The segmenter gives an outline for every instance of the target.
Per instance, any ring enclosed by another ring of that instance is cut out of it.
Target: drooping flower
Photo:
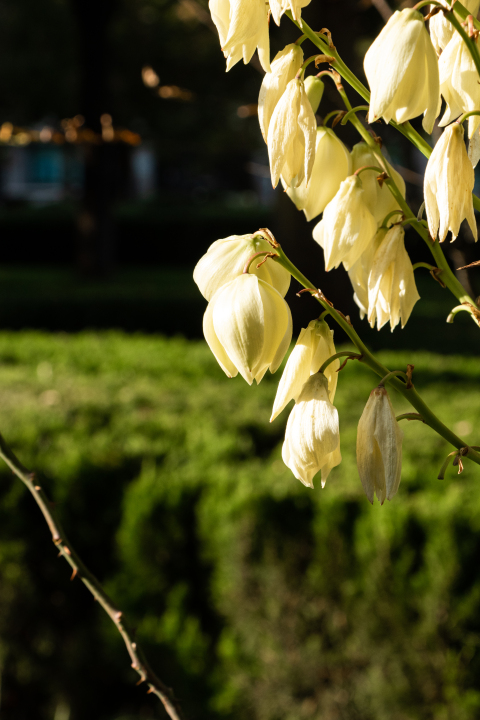
[[[453,123],[446,128],[436,144],[427,164],[424,181],[425,206],[430,234],[435,239],[438,233],[439,241],[443,243],[449,230],[452,232],[452,242],[457,237],[462,221],[466,218],[476,241],[478,237],[473,205],[472,194],[475,181],[474,170],[468,156],[464,141],[464,131],[462,125],[458,123]]]
[[[385,183],[381,184],[377,181],[378,172],[373,171],[366,171],[362,173],[362,181],[365,201],[370,211],[374,216],[377,223],[381,224],[386,216],[393,211],[399,209],[399,205]],[[361,167],[374,166],[378,166],[378,161],[373,152],[365,142],[360,142],[353,147],[351,155],[352,163],[352,172],[358,171]],[[387,173],[393,180],[404,197],[406,192],[405,183],[401,175],[386,161]],[[391,219],[391,223],[398,219],[398,216]]]
[[[250,234],[239,236],[232,236],[215,241],[199,261],[194,270],[193,277],[203,296],[209,301],[220,288],[242,274],[247,260],[255,254],[264,251],[271,251],[271,247],[261,234]],[[284,297],[290,285],[291,275],[281,265],[269,260],[256,267],[262,260],[261,256],[251,263],[249,272],[257,276],[271,285]]]
[[[456,32],[454,27],[445,17],[444,12],[438,12],[429,20],[429,26],[430,36],[434,47],[438,55],[440,55]],[[480,5],[480,0],[463,0],[462,4],[475,18],[478,13]],[[431,7],[432,11],[435,7],[434,5]],[[455,4],[453,8],[455,12]]]
[[[376,322],[379,330],[386,322],[390,321],[391,331],[400,321],[403,329],[419,297],[415,282],[413,268],[404,243],[404,229],[400,225],[396,225],[387,231],[375,254],[368,279],[368,319],[372,328]]]
[[[312,108],[305,91],[304,82],[299,78],[295,78],[288,83],[285,91],[276,106],[269,125],[267,141],[273,188],[277,185],[281,174],[287,184],[300,184],[304,179],[308,183],[312,170],[315,156],[316,122]]]
[[[269,3],[272,14],[276,24],[280,25],[281,16],[288,10],[290,10],[293,16],[296,21],[300,20],[301,16],[301,9],[307,6],[312,0],[269,0]]]
[[[356,453],[357,457],[357,465],[361,481],[368,500],[373,504],[375,492],[378,499],[382,505],[386,499],[391,500],[398,490],[401,478],[402,452],[402,444],[403,434],[399,426],[388,394],[384,387],[379,386],[372,391],[358,424]]]
[[[480,85],[478,81],[478,73],[468,48],[460,35],[456,32],[439,58],[440,90],[447,104],[446,110],[439,123],[441,127],[448,125],[462,114],[480,108]],[[480,116],[470,116],[468,120],[468,135],[470,139],[480,124]],[[477,46],[480,50],[480,42],[477,38]]]
[[[270,284],[249,273],[239,276],[219,289],[212,298],[205,313],[203,326],[205,338],[220,365],[227,375],[233,377],[237,370],[250,385],[255,380],[259,384],[268,368],[273,373],[277,370],[289,346],[292,335],[292,321],[289,307],[282,297]]]
[[[368,281],[376,252],[387,232],[387,228],[379,228],[373,240],[359,258],[349,270],[348,273],[354,292],[354,300],[360,310],[360,318],[362,319],[369,315],[368,296]]]
[[[312,107],[312,110],[314,114],[316,113],[320,104],[321,100],[323,96],[325,86],[323,82],[318,76],[311,75],[304,79],[305,90],[309,101]]]
[[[323,488],[332,468],[338,465],[341,461],[338,413],[330,401],[328,395],[328,381],[324,375],[318,373],[309,377],[305,384],[288,419],[282,453],[282,458],[284,462],[292,471],[296,478],[308,487],[313,488],[313,478],[320,470],[321,474],[321,483]]]
[[[218,31],[221,47],[227,62],[227,71],[243,58],[244,63],[248,63],[258,47],[259,61],[266,72],[270,72],[270,57],[268,19],[268,5],[262,0],[209,0],[209,7],[213,21]]]
[[[258,105],[258,115],[261,132],[266,143],[267,141],[269,124],[276,105],[282,96],[289,82],[294,79],[303,62],[303,52],[301,46],[294,44],[290,44],[277,54],[271,64],[271,72],[266,73],[262,82],[259,94]]]
[[[393,14],[365,55],[364,68],[371,90],[369,120],[371,124],[381,116],[388,124],[392,119],[400,123],[424,114],[423,125],[426,132],[431,133],[436,118],[440,110],[440,95],[437,57],[429,35],[425,27],[423,15],[414,9],[406,8]]]
[[[342,262],[348,271],[367,248],[374,238],[377,228],[377,224],[365,201],[362,180],[358,175],[351,175],[342,182],[336,195],[325,208],[323,218],[315,227],[313,231],[313,239],[324,248],[326,271],[338,267]]]
[[[303,210],[308,221],[322,213],[329,202],[334,198],[340,187],[341,182],[347,178],[351,171],[351,164],[349,152],[342,142],[331,129],[322,126],[317,128],[315,160],[313,165],[311,178],[308,184],[304,181],[295,187],[286,185],[282,180],[287,193],[298,209]]]
[[[333,342],[333,332],[324,320],[312,320],[306,329],[302,329],[295,346],[288,360],[279,383],[272,411],[271,422],[277,417],[292,399],[297,399],[309,377],[318,372],[323,362],[336,353],[335,346]],[[337,359],[327,366],[325,373],[328,383],[329,400],[333,403],[338,377],[339,360]]]

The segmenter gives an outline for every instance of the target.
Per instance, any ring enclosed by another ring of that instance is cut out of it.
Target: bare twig
[[[167,713],[172,720],[184,720],[184,716],[172,690],[165,685],[156,675],[148,663],[140,646],[134,638],[134,634],[124,617],[122,612],[105,592],[99,582],[84,564],[66,537],[53,505],[40,485],[35,484],[35,475],[27,470],[21,463],[0,434],[0,456],[11,469],[16,476],[24,483],[34,498],[44,517],[50,530],[54,544],[59,550],[59,554],[65,558],[73,569],[71,580],[78,576],[90,592],[101,605],[113,622],[123,639],[131,660],[131,666],[140,676],[139,684],[145,682],[150,686],[148,692],[156,695],[161,701]]]

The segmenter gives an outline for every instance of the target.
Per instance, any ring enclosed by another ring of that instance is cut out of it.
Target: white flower
[[[261,132],[266,143],[267,141],[268,129],[272,115],[277,104],[284,92],[289,82],[294,79],[303,62],[304,55],[301,46],[294,44],[290,44],[277,54],[271,64],[271,72],[265,74],[259,93],[258,106],[258,115]]]
[[[381,186],[377,180],[378,172],[371,170],[362,172],[361,176],[364,192],[364,198],[367,206],[376,219],[377,223],[381,224],[386,216],[394,210],[399,209],[399,205],[385,183],[384,182]],[[358,171],[361,167],[372,166],[378,166],[378,161],[373,152],[365,142],[360,142],[353,147],[351,155],[352,161],[352,172]],[[386,161],[387,173],[396,184],[404,198],[406,192],[405,183],[401,175]],[[391,223],[399,219],[398,215],[389,221]]]
[[[480,87],[478,75],[476,68],[468,48],[460,35],[456,32],[439,58],[440,88],[441,92],[447,104],[447,108],[439,124],[442,127],[450,123],[462,114],[480,108]],[[468,119],[469,139],[480,125],[480,116],[472,116]],[[480,43],[477,39],[477,46],[480,50]]]
[[[385,388],[379,386],[371,393],[358,424],[357,439],[357,465],[361,481],[368,500],[373,504],[374,492],[382,505],[386,499],[391,500],[398,490],[401,477],[402,451],[402,444],[403,434],[396,420],[392,404]]]
[[[377,228],[377,224],[365,201],[362,181],[359,176],[352,175],[342,182],[336,195],[325,208],[322,221],[317,224],[313,231],[313,239],[323,247],[325,256],[325,269],[328,271],[339,266],[342,261],[347,271],[355,263],[374,238]]]
[[[392,331],[400,321],[403,329],[419,297],[415,283],[413,267],[404,244],[404,231],[401,226],[397,225],[388,230],[375,253],[372,267],[369,274],[368,283],[368,319],[372,328],[377,320],[377,328],[380,329],[389,319]]]
[[[310,376],[318,372],[323,362],[336,353],[333,341],[333,332],[324,320],[312,320],[306,329],[302,329],[295,346],[288,360],[279,383],[272,411],[271,422],[277,417],[291,400],[296,399]],[[328,383],[329,400],[333,403],[338,377],[337,371],[340,365],[338,358],[327,366],[325,373]]]
[[[296,21],[300,20],[301,16],[301,9],[307,6],[312,0],[269,0],[271,12],[276,24],[280,25],[281,16],[288,10],[290,10],[293,16]]]
[[[276,106],[269,125],[267,141],[273,187],[277,185],[281,174],[288,185],[296,178],[296,184],[301,183],[304,178],[308,184],[311,174],[315,156],[316,120],[310,103],[306,94],[303,81],[299,78],[295,78],[288,83],[285,91]]]
[[[364,68],[371,90],[369,117],[370,124],[382,116],[387,124],[393,119],[399,124],[424,113],[423,126],[427,133],[431,133],[436,118],[440,110],[439,74],[436,53],[424,24],[423,14],[413,9],[407,8],[393,14],[365,55]]]
[[[266,72],[270,72],[270,58],[268,20],[268,5],[262,0],[209,0],[209,7],[213,21],[218,31],[221,47],[227,62],[227,71],[243,58],[244,63],[248,63],[258,47],[259,61]]]
[[[268,368],[272,373],[277,370],[289,346],[292,335],[292,321],[289,307],[278,292],[268,283],[251,274],[247,273],[241,275],[219,289],[210,302],[205,313],[203,326],[205,338],[220,365],[227,375],[233,377],[238,371],[250,385],[255,378],[258,385]]]
[[[215,241],[209,248],[207,252],[199,261],[194,270],[193,277],[203,296],[209,301],[220,288],[242,274],[247,260],[256,253],[273,250],[268,242],[259,234],[232,236]],[[264,259],[260,256],[250,264],[249,273],[254,274],[271,285],[284,297],[290,285],[291,276],[281,265],[269,259],[258,267],[255,267]]]
[[[438,56],[440,55],[456,32],[457,32],[451,23],[445,17],[444,12],[438,12],[429,20],[429,27],[431,39]],[[480,0],[463,0],[461,4],[476,18],[480,5]],[[436,6],[432,4],[431,9],[433,10]],[[458,14],[456,18],[460,19]]]
[[[317,127],[315,159],[310,180],[307,186],[305,180],[296,187],[286,185],[282,176],[282,182],[289,196],[299,210],[303,210],[308,221],[322,213],[327,205],[334,197],[338,191],[341,183],[351,172],[351,162],[348,150],[332,129],[324,127]]]
[[[447,127],[436,144],[427,164],[424,181],[425,206],[430,234],[432,238],[436,239],[438,233],[440,243],[444,241],[449,230],[452,232],[452,242],[457,237],[462,221],[466,218],[474,236],[477,241],[477,228],[474,213],[472,196],[475,180],[474,171],[465,146],[463,126],[458,123],[453,123]]]
[[[362,319],[369,314],[368,305],[368,280],[376,252],[387,232],[387,228],[379,228],[373,240],[359,258],[349,270],[348,274],[354,290],[354,300],[360,310],[360,317]]]
[[[313,488],[313,477],[321,470],[321,483],[323,488],[332,468],[338,465],[341,461],[339,427],[337,410],[331,403],[328,396],[328,384],[325,376],[317,373],[307,380],[288,419],[282,453],[282,458],[284,462],[292,471],[295,477],[308,487]]]

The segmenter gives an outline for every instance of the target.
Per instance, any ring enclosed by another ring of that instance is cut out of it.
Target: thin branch
[[[123,639],[131,660],[131,666],[140,676],[139,684],[145,682],[150,686],[148,692],[156,695],[161,701],[167,713],[172,720],[184,720],[184,716],[172,690],[165,685],[156,675],[148,663],[142,649],[134,638],[134,633],[127,623],[122,612],[105,592],[99,582],[85,565],[67,539],[59,520],[55,509],[43,489],[35,483],[35,475],[27,470],[21,463],[0,434],[0,456],[15,474],[26,486],[34,498],[48,525],[52,536],[52,540],[62,556],[67,560],[73,570],[72,579],[78,576],[90,592],[101,605],[113,622]]]

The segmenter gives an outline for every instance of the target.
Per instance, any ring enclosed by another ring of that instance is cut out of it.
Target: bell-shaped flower
[[[248,63],[258,47],[259,61],[266,72],[270,72],[270,56],[268,18],[268,5],[262,0],[209,0],[209,7],[213,21],[218,31],[221,47],[227,62],[227,71],[243,58],[244,63]]]
[[[312,110],[314,114],[316,113],[320,104],[321,100],[323,96],[325,86],[322,80],[316,76],[311,75],[304,79],[305,90],[309,101],[312,107]]]
[[[368,280],[368,319],[372,328],[377,320],[377,328],[380,329],[389,319],[392,332],[398,322],[404,327],[419,297],[415,283],[413,267],[404,244],[404,229],[398,224],[388,230],[375,253]]]
[[[194,270],[193,277],[203,296],[209,301],[220,288],[242,274],[247,260],[257,253],[273,250],[261,234],[249,234],[251,235],[233,236],[215,241],[199,261]],[[253,274],[271,285],[284,297],[289,289],[291,276],[282,266],[270,259],[256,267],[263,260],[260,256],[250,264],[249,273]]]
[[[386,216],[393,211],[399,209],[399,205],[385,183],[381,184],[377,181],[378,172],[374,171],[365,171],[361,174],[365,201],[369,209],[374,216],[378,224],[381,224]],[[358,171],[361,167],[374,166],[378,166],[378,161],[373,152],[365,142],[360,142],[353,147],[351,155],[352,161],[352,172]],[[386,161],[387,173],[397,186],[404,197],[406,192],[405,183],[401,175]],[[393,218],[390,222],[394,222],[398,218]]]
[[[378,386],[370,395],[358,424],[356,450],[358,471],[364,490],[369,501],[373,504],[374,492],[382,505],[386,499],[391,500],[398,490],[401,477],[402,451],[402,444],[403,434],[399,426],[388,394],[384,387]]]
[[[380,245],[387,231],[387,228],[379,228],[373,240],[359,258],[350,269],[348,273],[354,292],[353,298],[359,308],[361,319],[369,315],[368,304],[368,280],[370,272],[372,268],[376,251]]]
[[[332,468],[340,464],[341,460],[338,412],[329,399],[327,378],[322,374],[317,373],[309,378],[303,387],[289,416],[287,424],[285,438],[282,450],[282,458],[284,462],[292,471],[296,478],[308,487],[313,488],[313,478],[320,470],[321,474],[321,483],[323,488]]]
[[[429,30],[432,43],[439,57],[452,38],[457,32],[451,23],[446,19],[444,12],[439,12],[429,19]],[[480,5],[480,0],[463,0],[461,4],[476,18]],[[432,10],[436,7],[432,4]],[[454,4],[452,9],[456,10]],[[456,18],[460,19],[458,14]]]
[[[317,224],[313,231],[313,239],[323,247],[325,256],[325,269],[328,271],[339,266],[342,262],[348,271],[372,242],[377,229],[377,224],[365,201],[361,177],[352,174],[342,182],[336,195],[325,208],[322,221]]]
[[[265,74],[259,93],[258,104],[258,115],[261,132],[266,143],[268,134],[268,129],[272,115],[276,106],[286,89],[288,83],[293,80],[302,65],[304,57],[301,46],[294,44],[289,44],[281,51],[276,55],[271,65],[271,72]]]
[[[269,125],[267,141],[273,188],[277,185],[281,174],[288,185],[295,181],[296,186],[304,180],[308,183],[311,175],[315,156],[316,122],[312,108],[305,91],[304,82],[299,78],[295,78],[288,83],[285,91],[276,106]]]
[[[430,235],[435,240],[438,234],[440,243],[444,241],[449,230],[452,232],[452,242],[457,237],[462,221],[466,218],[476,241],[477,239],[477,228],[474,213],[472,196],[475,180],[474,171],[464,143],[464,131],[462,125],[458,123],[453,123],[446,128],[436,144],[427,164],[424,181],[425,207]]]
[[[327,359],[336,353],[333,337],[333,332],[324,320],[312,320],[306,328],[301,330],[296,344],[287,362],[279,383],[272,411],[271,422],[277,417],[292,399],[297,399],[310,375],[317,374],[321,366]],[[325,373],[328,383],[329,400],[333,403],[338,377],[339,360],[337,359],[327,366]]]
[[[278,292],[268,283],[252,274],[246,273],[237,277],[231,282],[220,288],[212,298],[205,314],[203,326],[205,338],[220,365],[228,376],[234,376],[237,370],[250,385],[255,379],[258,385],[268,368],[273,373],[278,369],[288,349],[292,335],[292,321],[289,307]]]
[[[307,6],[312,0],[269,0],[270,9],[276,25],[280,25],[281,16],[288,10],[290,10],[294,19],[297,21],[301,19],[301,9]]]
[[[424,113],[423,126],[427,133],[431,133],[436,118],[440,110],[440,95],[437,56],[425,26],[423,14],[409,7],[393,14],[365,55],[364,64],[365,73],[371,89],[369,120],[370,124],[382,117],[388,123],[393,119],[399,124]]]
[[[343,180],[345,180],[351,172],[351,161],[349,152],[341,140],[337,137],[332,129],[323,126],[317,128],[315,157],[310,180],[308,184],[304,181],[295,187],[286,185],[282,176],[282,182],[288,195],[299,210],[303,210],[308,221],[322,213],[329,202],[335,197]]]
[[[465,112],[476,110],[480,107],[480,85],[477,71],[469,50],[461,36],[456,31],[439,59],[440,89],[447,105],[446,110],[439,123],[441,127],[446,126]],[[480,116],[470,116],[468,120],[468,135],[470,139],[480,124]],[[480,50],[480,42],[477,38],[477,46]]]

